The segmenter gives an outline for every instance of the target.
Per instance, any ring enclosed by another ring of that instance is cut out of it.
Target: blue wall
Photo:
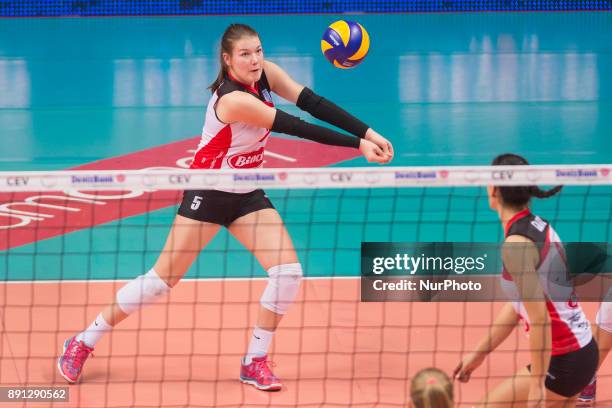
[[[124,0],[0,0],[0,16],[8,17],[57,16],[139,15],[199,15],[222,14],[265,14],[288,13],[329,13],[362,12],[375,13],[406,12],[451,12],[474,11],[564,11],[587,10],[612,10],[612,0],[412,0],[398,1],[384,0],[376,1],[354,0],[134,0],[130,1]]]

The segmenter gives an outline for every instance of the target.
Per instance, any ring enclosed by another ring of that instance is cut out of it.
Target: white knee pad
[[[302,278],[302,268],[300,263],[293,263],[274,266],[268,270],[269,277],[267,285],[260,300],[261,305],[265,308],[277,314],[284,315],[297,296]]]
[[[606,331],[612,333],[612,287],[608,292],[606,296],[603,300],[601,304],[598,312],[596,316],[596,323],[601,329]]]
[[[147,273],[132,280],[122,287],[117,293],[116,297],[117,303],[123,312],[130,314],[142,307],[150,304],[169,292],[171,288],[158,276],[154,269],[150,269]]]

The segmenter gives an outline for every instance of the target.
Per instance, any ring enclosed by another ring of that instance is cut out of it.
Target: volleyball
[[[344,20],[339,20],[330,25],[324,32],[321,42],[321,49],[326,58],[335,66],[342,69],[353,68],[364,60],[368,52],[370,44],[370,39],[368,34],[364,27],[356,22]]]

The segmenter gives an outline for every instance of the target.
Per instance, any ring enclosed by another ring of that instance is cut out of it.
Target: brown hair
[[[453,408],[453,386],[447,374],[436,368],[427,368],[420,371],[413,377],[411,385],[411,396],[412,402],[415,408]]]
[[[500,192],[503,203],[516,208],[521,208],[527,205],[532,197],[541,198],[547,198],[556,194],[562,189],[561,185],[554,187],[549,190],[543,190],[536,186],[533,185],[529,186],[496,186],[495,188]],[[498,156],[493,160],[492,164],[493,166],[500,165],[529,165],[526,159],[518,155],[510,153],[506,153]]]
[[[221,39],[219,57],[220,65],[220,69],[217,77],[213,83],[208,88],[213,93],[215,92],[224,80],[227,73],[227,68],[224,62],[223,53],[231,54],[235,42],[245,36],[259,36],[257,32],[250,26],[243,24],[230,24],[225,31]]]

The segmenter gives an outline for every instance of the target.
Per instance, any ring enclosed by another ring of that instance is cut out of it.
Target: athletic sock
[[[268,353],[268,349],[274,334],[274,332],[265,330],[255,326],[249,345],[248,351],[245,357],[245,364],[249,365],[252,361],[252,358],[264,356]]]
[[[88,346],[93,348],[102,337],[108,332],[112,330],[112,326],[111,326],[106,322],[101,313],[100,313],[87,329],[76,336],[77,341],[82,341]]]

